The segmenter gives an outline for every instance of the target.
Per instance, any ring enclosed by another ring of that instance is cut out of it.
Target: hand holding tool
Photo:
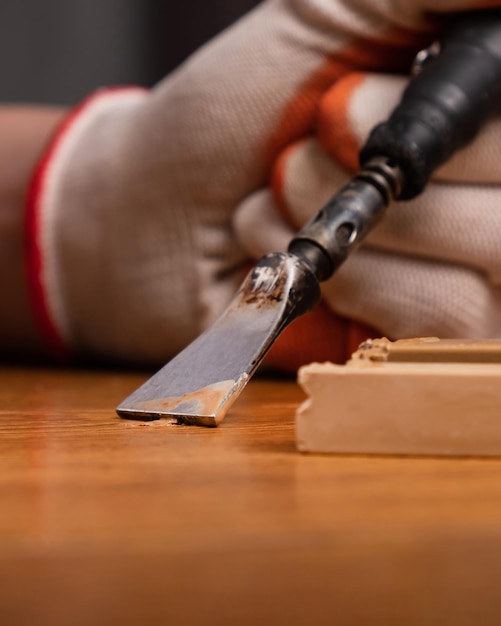
[[[48,347],[72,357],[158,367],[186,346],[215,320],[235,295],[250,259],[261,258],[246,247],[252,238],[250,230],[236,231],[239,211],[257,192],[271,191],[270,173],[282,153],[302,138],[315,136],[321,105],[330,91],[355,72],[406,73],[416,51],[436,38],[443,15],[479,4],[478,0],[434,0],[431,13],[429,0],[385,2],[365,0],[347,4],[344,0],[265,0],[252,12],[190,57],[181,67],[149,90],[114,89],[98,91],[70,113],[44,154],[27,200],[28,276],[31,284],[32,308]],[[339,308],[349,302],[346,289],[334,306],[327,296],[325,302],[351,322],[336,320],[330,325],[333,343],[340,336],[338,360],[349,354],[340,331],[347,326],[358,335],[357,315]],[[301,220],[278,245],[264,245],[263,251],[281,250],[305,220]],[[323,289],[324,294],[347,275],[344,267]],[[479,233],[490,233],[499,222],[491,215]],[[347,268],[350,273],[366,255],[366,246]],[[390,260],[391,270],[405,274],[405,263]],[[262,235],[271,236],[271,220],[263,220]],[[423,239],[422,257],[437,248]],[[329,195],[308,203],[313,208],[322,206]],[[463,308],[457,316],[471,328]],[[473,241],[474,252],[484,247]],[[501,194],[501,184],[491,195]],[[329,193],[342,186],[336,182]]]
[[[328,279],[380,219],[392,198],[409,199],[422,192],[434,171],[474,137],[482,125],[501,105],[501,11],[461,15],[451,21],[438,57],[428,62],[421,73],[409,84],[400,103],[388,120],[374,129],[361,153],[362,170],[291,241],[288,253],[276,253],[265,256],[252,270],[230,306],[216,323],[121,404],[117,409],[120,416],[147,419],[170,416],[181,422],[208,425],[218,424],[238,394],[261,362],[272,343],[287,324],[316,305],[319,298],[319,282]]]

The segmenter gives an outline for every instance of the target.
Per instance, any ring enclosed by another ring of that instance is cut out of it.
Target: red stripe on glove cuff
[[[29,185],[26,199],[25,212],[25,253],[28,288],[32,309],[43,339],[51,355],[61,359],[66,359],[69,355],[69,350],[51,314],[48,302],[44,277],[44,261],[43,246],[41,241],[42,225],[42,206],[46,184],[52,162],[64,138],[70,131],[75,121],[89,102],[86,100],[66,117],[56,131],[35,170]]]
[[[102,89],[88,97],[69,114],[58,127],[46,150],[35,169],[27,190],[25,206],[25,260],[28,290],[32,310],[42,338],[50,354],[60,360],[68,360],[71,350],[56,319],[50,303],[49,287],[43,238],[43,231],[53,226],[49,224],[44,224],[44,218],[47,184],[63,143],[71,133],[74,125],[96,100],[117,92],[124,93],[132,90],[147,92],[142,87],[121,87]]]

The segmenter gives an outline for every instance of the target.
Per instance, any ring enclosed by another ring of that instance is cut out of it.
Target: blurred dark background
[[[136,84],[150,86],[179,64],[194,50],[259,3],[260,0],[0,0],[0,102],[19,102],[73,104],[97,87],[118,84]]]

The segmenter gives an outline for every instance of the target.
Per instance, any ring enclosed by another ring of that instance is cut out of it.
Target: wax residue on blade
[[[162,397],[134,403],[129,410],[144,412],[153,417],[176,417],[179,423],[199,424],[209,426],[215,426],[221,421],[229,407],[231,396],[242,387],[241,381],[225,380],[176,397]]]

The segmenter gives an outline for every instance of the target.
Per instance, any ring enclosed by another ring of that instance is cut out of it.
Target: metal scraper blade
[[[147,420],[159,419],[163,417],[176,419],[178,423],[215,426],[221,422],[229,409],[261,362],[278,335],[293,320],[314,307],[320,298],[319,284],[308,265],[293,254],[273,253],[262,258],[250,272],[231,303],[215,323],[118,406],[116,410],[120,417]]]

